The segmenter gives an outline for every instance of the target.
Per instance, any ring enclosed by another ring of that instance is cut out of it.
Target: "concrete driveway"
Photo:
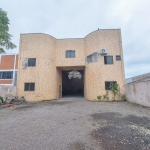
[[[134,104],[127,102],[91,102],[87,101],[83,98],[66,98],[58,100],[33,103],[29,103],[25,105],[22,105],[15,107],[0,109],[0,150],[143,150],[150,150],[150,109]]]

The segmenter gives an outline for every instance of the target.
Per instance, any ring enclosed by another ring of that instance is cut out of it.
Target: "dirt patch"
[[[0,109],[4,109],[5,108],[19,106],[16,104],[3,104],[5,105],[1,105],[0,108]]]
[[[36,106],[27,105],[25,106],[20,106],[15,108],[14,110],[22,111],[30,109]]]
[[[94,119],[100,126],[100,127],[92,132],[91,135],[96,141],[99,141],[104,150],[131,150],[142,150],[140,149],[149,150],[150,148],[150,129],[149,131],[150,123],[150,118],[144,117],[135,116],[133,115],[123,116],[119,113],[109,112],[111,113],[105,113],[93,114],[92,116]]]

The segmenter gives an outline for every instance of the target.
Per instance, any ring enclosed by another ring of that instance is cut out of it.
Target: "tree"
[[[10,25],[9,20],[7,16],[7,12],[3,11],[0,7],[0,53],[5,53],[5,50],[3,48],[5,47],[7,49],[12,49],[16,47],[16,45],[11,42],[11,39],[12,35],[8,33],[9,31],[9,25],[8,27],[9,23]]]
[[[110,87],[110,89],[114,95],[114,101],[115,99],[116,94],[120,91],[119,84],[118,84],[115,82],[111,82]]]

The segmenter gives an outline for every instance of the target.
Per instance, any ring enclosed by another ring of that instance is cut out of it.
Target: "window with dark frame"
[[[121,56],[120,55],[116,55],[116,60],[118,60],[116,61],[121,60]]]
[[[0,79],[13,79],[13,71],[2,71],[4,72],[0,72]]]
[[[113,56],[104,56],[104,64],[113,64]]]
[[[66,53],[66,58],[75,58],[75,50],[67,50]]]
[[[28,67],[36,66],[36,58],[28,58]]]
[[[105,82],[105,90],[110,90],[110,84],[113,83],[118,83],[115,81],[110,81],[108,82],[109,81]]]
[[[25,83],[24,86],[24,91],[35,91],[35,83]]]

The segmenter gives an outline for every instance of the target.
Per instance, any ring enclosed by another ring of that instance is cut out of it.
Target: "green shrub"
[[[0,106],[3,102],[3,98],[4,97],[0,96]]]
[[[122,100],[126,101],[126,97],[125,94],[122,94],[121,97]]]
[[[103,96],[104,99],[109,100],[108,93],[108,89],[105,94]]]
[[[97,99],[100,100],[102,96],[100,94],[99,96],[98,94]]]
[[[117,95],[120,91],[119,84],[115,83],[117,82],[112,82],[110,85],[110,89],[112,92],[114,96],[114,101],[115,99],[116,93]]]

